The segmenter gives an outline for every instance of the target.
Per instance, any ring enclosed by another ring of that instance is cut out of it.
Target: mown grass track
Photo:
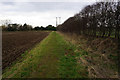
[[[3,78],[73,78],[84,77],[80,74],[83,72],[79,72],[82,68],[83,69],[80,65],[78,67],[77,60],[74,58],[80,55],[76,54],[78,53],[74,53],[75,47],[71,44],[67,43],[62,36],[55,32],[51,32],[48,37],[47,37],[33,49],[29,52],[26,52],[24,56],[23,54],[23,61],[21,62],[16,62],[10,69],[6,69],[6,70],[3,75]],[[84,72],[86,71],[82,71]]]

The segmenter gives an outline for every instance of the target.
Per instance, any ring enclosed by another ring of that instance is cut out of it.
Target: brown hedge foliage
[[[62,24],[57,27],[58,32],[59,31],[66,32],[75,33],[79,35],[81,34],[83,35],[96,36],[105,37],[109,37],[120,38],[120,2],[96,2],[95,4],[86,6],[83,10],[72,17],[71,17]]]

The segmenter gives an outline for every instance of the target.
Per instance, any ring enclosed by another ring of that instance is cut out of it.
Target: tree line
[[[68,19],[62,24],[57,27],[57,31],[58,30],[62,32],[77,33],[75,34],[82,35],[80,34],[85,35],[92,36],[109,37],[120,38],[120,2],[97,2],[92,5],[89,5],[87,6],[78,13]]]
[[[49,25],[45,27],[41,26],[42,27],[37,26],[33,28],[32,26],[25,23],[24,25],[18,24],[14,23],[16,24],[9,24],[0,26],[2,27],[2,31],[25,31],[38,30],[52,30],[56,31],[56,27],[55,27],[51,25]]]
[[[35,30],[51,30],[56,31],[56,27],[52,26],[53,25],[49,25],[45,27],[41,26],[41,27],[38,26],[33,29]]]

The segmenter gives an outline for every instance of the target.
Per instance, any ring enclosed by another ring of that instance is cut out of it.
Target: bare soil
[[[2,32],[2,67],[3,71],[6,67],[11,66],[9,65],[17,59],[17,58],[21,57],[21,54],[28,50],[29,50],[42,40],[51,32],[34,31],[25,31],[23,32]]]

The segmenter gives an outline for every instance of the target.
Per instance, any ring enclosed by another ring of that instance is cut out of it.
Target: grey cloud
[[[2,4],[7,5],[14,5],[16,3],[12,2],[1,2]]]
[[[9,8],[4,11],[9,11],[24,12],[43,12],[50,11],[53,10],[51,11],[55,10],[53,11],[58,10],[65,10],[69,11],[70,10],[75,11],[76,10],[80,11],[84,6],[89,4],[91,3],[85,2],[15,2],[17,3],[9,2],[3,2],[5,3],[1,3],[6,6],[7,5],[11,5],[12,7],[13,8]]]
[[[55,25],[55,22],[56,16],[60,16],[61,18],[61,22],[65,21],[65,20],[71,16],[72,16],[77,12],[78,12],[84,7],[87,5],[94,3],[92,2],[3,2],[5,3],[1,2],[0,3],[0,15],[1,19],[9,19],[16,23],[20,23],[22,24],[26,23],[31,24],[36,26],[37,25],[41,25],[46,26],[47,24],[45,23],[48,23],[54,25]]]

